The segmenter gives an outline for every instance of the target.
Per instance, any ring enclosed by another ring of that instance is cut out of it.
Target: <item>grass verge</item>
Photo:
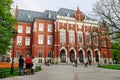
[[[99,67],[109,69],[120,70],[120,65],[102,65]]]

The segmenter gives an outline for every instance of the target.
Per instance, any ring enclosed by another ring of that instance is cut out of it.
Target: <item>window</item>
[[[48,24],[48,32],[52,32],[52,25],[50,24]]]
[[[53,56],[52,51],[48,51],[48,58],[52,58]]]
[[[52,36],[50,34],[48,37],[48,41],[47,42],[48,44],[52,44]]]
[[[82,33],[79,33],[78,36],[78,42],[81,43],[82,43]]]
[[[69,36],[70,43],[74,43],[75,35],[74,36],[74,31],[70,31]]]
[[[66,43],[66,31],[64,30],[60,30],[60,42],[62,43]]]
[[[70,17],[70,15],[71,14],[67,13],[67,17]]]
[[[20,26],[19,24],[18,29],[18,33],[22,33],[23,31],[23,26]]]
[[[106,41],[104,39],[102,42],[102,47],[106,47]]]
[[[17,58],[19,58],[21,54],[21,52],[17,52],[16,55]]]
[[[29,34],[30,34],[31,30],[31,28],[32,27],[28,26],[26,28],[26,33]]]
[[[42,51],[38,51],[38,57],[42,58]]]
[[[43,38],[44,40],[43,36],[44,35],[38,35],[38,44],[43,44]]]
[[[38,63],[42,63],[42,59],[38,59]]]
[[[17,36],[17,45],[22,45],[22,36]]]
[[[94,34],[93,37],[94,44],[98,44],[98,38],[96,34]]]
[[[39,26],[39,31],[44,31],[44,24],[40,23]]]
[[[48,16],[48,18],[51,18],[51,13],[49,11]]]
[[[30,46],[30,37],[26,37],[25,41],[25,45],[28,46]]]
[[[30,57],[30,52],[28,51],[25,52],[25,56],[26,58],[28,54]]]
[[[86,36],[86,43],[90,44],[90,34],[87,33]]]

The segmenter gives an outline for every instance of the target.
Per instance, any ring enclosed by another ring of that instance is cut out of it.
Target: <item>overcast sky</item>
[[[66,8],[76,10],[78,6],[82,12],[83,11],[85,14],[91,13],[93,5],[93,3],[94,5],[96,1],[99,1],[97,0],[12,0],[14,1],[14,5],[16,5],[17,4],[19,9],[22,9],[35,11],[44,12],[46,10],[58,11],[60,8]]]

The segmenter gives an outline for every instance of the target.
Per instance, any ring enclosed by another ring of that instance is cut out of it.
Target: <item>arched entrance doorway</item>
[[[84,62],[84,60],[83,51],[81,49],[79,52],[79,60],[80,62]]]
[[[99,56],[98,51],[95,51],[95,58],[96,62],[99,62]]]
[[[90,51],[91,50],[87,51],[87,56],[89,64],[91,64],[92,60],[92,56]]]
[[[74,50],[71,50],[70,53],[70,60],[71,62],[75,61],[75,54]]]
[[[60,59],[62,63],[65,63],[66,61],[66,53],[64,49],[63,48],[60,52]]]

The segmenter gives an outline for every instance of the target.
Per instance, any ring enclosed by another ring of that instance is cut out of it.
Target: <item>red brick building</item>
[[[47,10],[43,12],[39,12],[33,11],[24,10],[16,8],[16,12],[15,16],[18,21],[18,23],[14,26],[18,33],[15,40],[14,52],[15,53],[14,56],[16,59],[16,61],[20,54],[21,55],[24,57],[26,57],[26,55],[30,55],[35,57],[38,64],[39,63],[43,63],[48,60],[53,63],[67,63],[69,64],[75,60],[77,60],[77,61],[79,64],[84,62],[87,59],[93,63],[99,62],[103,62],[106,60],[108,62],[112,60],[111,50],[110,39],[109,35],[105,35],[107,34],[107,29],[105,26],[105,25],[100,26],[96,20],[91,19],[85,15],[77,7],[77,10],[73,10],[64,8],[61,8],[57,11],[53,11]]]

